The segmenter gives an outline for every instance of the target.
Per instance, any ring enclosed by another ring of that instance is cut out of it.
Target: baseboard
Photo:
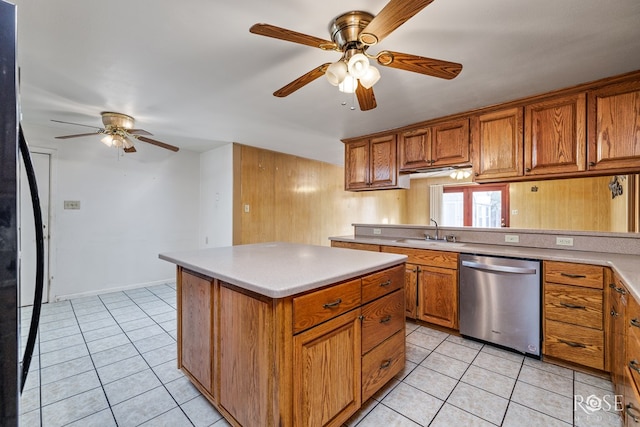
[[[81,298],[105,294],[109,293],[118,292],[134,289],[159,285],[166,284],[175,284],[175,278],[168,279],[160,280],[150,282],[133,284],[129,285],[91,291],[85,292],[62,295],[57,295],[53,297],[53,302],[55,302],[72,299]]]

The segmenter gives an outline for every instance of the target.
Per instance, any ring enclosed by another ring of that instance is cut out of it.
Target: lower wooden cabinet
[[[604,278],[604,267],[590,265],[549,261],[543,262],[544,280],[543,354],[577,364],[601,370],[608,370],[607,359],[605,348],[604,294],[603,290]]]
[[[628,292],[624,284],[620,278],[614,275],[608,289],[609,295],[609,329],[610,357],[610,368],[612,380],[615,386],[615,391],[617,395],[623,395],[625,392],[625,384],[626,376],[625,371],[627,359],[626,354],[626,325],[625,320],[627,308]]]

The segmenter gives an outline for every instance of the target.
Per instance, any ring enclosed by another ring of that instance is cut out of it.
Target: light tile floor
[[[172,426],[229,426],[176,367],[176,310],[175,285],[168,284],[43,305],[38,343],[21,403],[21,426]],[[605,411],[614,398],[610,381],[540,361],[408,322],[406,368],[347,422],[348,426],[562,426],[621,426],[620,418],[613,408]],[[26,339],[30,310],[22,310],[23,344]]]

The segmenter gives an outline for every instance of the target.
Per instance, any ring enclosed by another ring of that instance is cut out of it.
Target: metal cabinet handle
[[[342,299],[340,298],[336,299],[338,300],[328,303],[326,303],[322,306],[325,308],[332,308],[336,307],[342,303]]]
[[[610,315],[613,316],[617,316],[615,317],[619,316],[619,313],[617,312],[613,309],[610,311]]]
[[[531,168],[527,167],[526,169],[525,167],[525,172],[531,172]]]
[[[639,373],[640,373],[640,366],[638,366],[638,361],[634,359],[629,361],[628,366],[632,369]]]
[[[615,284],[611,283],[610,285],[609,283],[609,287],[619,293],[623,295],[624,295],[627,293],[626,290],[620,287],[616,287]]]
[[[586,348],[586,345],[579,343],[559,339],[560,342],[575,348]]]
[[[380,323],[388,323],[391,319],[391,315],[388,315],[380,319]]]
[[[636,318],[634,318],[630,320],[630,324],[633,326],[640,328],[640,321]]]
[[[380,366],[380,369],[384,369],[388,368],[391,364],[391,359],[387,359],[382,362]]]
[[[577,305],[569,303],[560,303],[560,305],[566,308],[577,309],[586,309],[586,307],[584,306]]]
[[[380,285],[378,286],[385,287],[391,285],[391,280],[387,280],[387,281],[380,283]]]
[[[585,275],[575,274],[560,272],[561,276],[572,278],[586,278],[586,276]]]
[[[589,161],[589,166],[593,167],[594,165],[595,167],[596,163],[592,161],[590,163]]]
[[[637,409],[630,403],[625,406],[625,411],[628,416],[630,416],[633,421],[637,423],[640,422],[640,417],[639,417],[631,412],[632,410],[637,411]]]

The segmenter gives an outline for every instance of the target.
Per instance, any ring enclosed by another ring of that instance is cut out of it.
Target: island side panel
[[[273,405],[273,394],[275,381],[274,341],[275,323],[272,299],[256,295],[249,295],[220,281],[220,298],[219,307],[220,313],[219,336],[219,367],[220,389],[219,402],[223,409],[230,414],[240,426],[274,426],[278,424]]]

